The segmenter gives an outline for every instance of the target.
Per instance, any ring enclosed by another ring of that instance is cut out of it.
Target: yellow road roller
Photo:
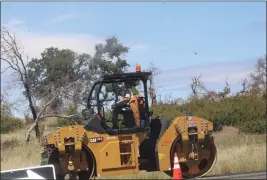
[[[149,109],[147,85],[151,72],[143,72],[137,65],[136,72],[132,72],[104,75],[98,80],[94,82],[88,97],[87,106],[82,112],[83,119],[78,124],[62,127],[44,137],[44,148],[41,154],[41,165],[54,164],[58,179],[64,179],[66,175],[73,179],[77,178],[85,180],[105,176],[112,176],[130,174],[138,174],[140,170],[153,171],[163,171],[172,177],[172,172],[174,153],[177,152],[183,178],[192,178],[205,176],[213,167],[216,161],[216,148],[212,134],[213,130],[213,123],[203,118],[189,115],[181,116],[171,119],[162,118],[160,117],[152,118],[153,113]],[[137,88],[142,89],[137,93],[133,93]]]

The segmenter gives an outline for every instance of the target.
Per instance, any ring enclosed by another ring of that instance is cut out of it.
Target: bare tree
[[[12,112],[10,104],[8,101],[7,97],[6,99],[7,93],[8,92],[5,92],[2,88],[1,91],[1,117],[4,116],[12,116]]]
[[[257,62],[256,66],[255,67],[255,72],[250,74],[252,75],[251,76],[252,80],[256,81],[260,81],[258,82],[260,83],[264,86],[266,86],[266,76],[267,76],[266,72],[266,68],[267,60],[265,55],[264,57],[259,59]]]
[[[223,99],[227,97],[228,94],[230,94],[231,90],[229,87],[228,80],[228,76],[225,81],[225,86],[223,90],[223,91],[218,93],[218,97]]]
[[[211,90],[208,90],[206,94],[205,96],[204,94],[204,99],[207,100],[216,101],[218,96],[218,95],[215,91]]]
[[[6,87],[1,87],[1,116],[13,116],[13,111],[18,111],[17,107],[18,105],[18,101],[13,101],[8,98],[8,89],[4,88]]]
[[[243,96],[247,94],[248,92],[248,82],[247,78],[242,78],[241,80],[242,90],[236,93],[236,95],[241,96],[239,95]]]
[[[148,81],[149,79],[149,94],[151,101],[151,105],[156,105],[157,103],[157,92],[154,81],[155,80],[155,76],[159,75],[159,70],[152,61],[148,70],[148,71],[152,73],[153,74],[149,77]]]
[[[19,78],[20,84],[22,84],[25,90],[25,95],[28,101],[29,105],[33,118],[34,119],[38,118],[37,117],[37,113],[34,104],[32,93],[30,87],[29,80],[29,76],[28,76],[26,67],[25,63],[25,59],[23,59],[22,50],[19,46],[16,39],[15,35],[12,35],[4,26],[1,31],[1,61],[7,62],[8,66],[6,69],[11,68]],[[35,127],[35,133],[37,138],[41,137],[40,136],[40,132],[37,124]]]
[[[257,94],[267,93],[266,92],[266,85],[267,81],[266,82],[267,72],[266,74],[267,69],[266,68],[267,60],[265,55],[263,58],[258,59],[258,60],[255,66],[255,71],[252,73],[250,75],[252,81],[250,85],[250,93]]]
[[[190,79],[192,79],[191,88],[193,96],[193,98],[199,98],[201,94],[202,95],[205,95],[207,92],[208,91],[204,85],[204,83],[200,81],[201,75],[200,75],[197,77],[195,76]]]
[[[57,86],[57,90],[54,85],[49,84],[42,87],[44,90],[44,94],[47,94],[44,105],[38,109],[37,101],[35,101],[35,95],[31,87],[31,81],[30,77],[28,73],[27,64],[25,63],[25,59],[23,59],[23,52],[20,47],[19,47],[15,36],[10,33],[6,28],[2,28],[1,33],[1,61],[7,62],[8,67],[12,69],[18,78],[20,86],[21,84],[25,90],[24,94],[29,104],[29,106],[34,122],[32,126],[29,129],[26,134],[26,141],[28,142],[30,138],[30,134],[33,129],[35,130],[36,139],[40,141],[40,133],[38,124],[39,120],[48,117],[64,117],[66,116],[61,116],[57,114],[52,113],[44,116],[46,110],[54,101],[58,97],[63,94],[67,95],[69,88],[75,87],[75,83],[79,77],[77,77],[71,83],[64,86]],[[65,117],[68,118],[70,117]]]

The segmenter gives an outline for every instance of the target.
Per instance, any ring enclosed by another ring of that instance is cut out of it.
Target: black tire
[[[90,171],[81,171],[78,173],[79,179],[80,180],[87,180],[91,179],[95,177],[96,168],[96,164],[95,160],[93,156],[93,154],[87,146],[83,145],[83,151],[85,151],[87,155],[88,163],[88,168],[92,170]]]
[[[78,173],[79,179],[80,180],[89,180],[90,178],[90,174],[86,171],[82,171]]]
[[[63,180],[65,179],[65,177],[62,173],[61,167],[59,161],[59,152],[57,148],[54,148],[52,151],[52,152],[48,158],[48,159],[47,163],[50,164],[54,165],[55,169],[56,177],[56,179]]]

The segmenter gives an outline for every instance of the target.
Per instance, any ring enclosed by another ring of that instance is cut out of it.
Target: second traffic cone
[[[173,173],[173,178],[171,179],[182,179],[183,177],[182,178],[182,173],[179,162],[177,153],[174,154],[174,158]]]

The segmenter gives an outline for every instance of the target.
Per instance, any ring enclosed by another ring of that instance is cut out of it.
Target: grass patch
[[[1,134],[6,133],[14,132],[15,130],[20,129],[24,127],[24,123],[21,119],[12,117],[10,116],[1,116]]]
[[[40,158],[41,146],[35,140],[35,135],[33,131],[31,134],[32,141],[28,144],[25,144],[25,130],[21,130],[16,132],[12,134],[7,134],[1,135],[1,171],[5,170],[21,168],[35,166],[40,165]]]
[[[258,135],[239,133],[232,134],[227,132],[227,127],[225,132],[215,133],[215,141],[217,148],[217,161],[215,166],[213,170],[208,175],[225,174],[232,173],[247,172],[251,172],[255,171],[266,170],[266,135]]]
[[[33,130],[31,133],[31,138],[29,144],[26,144],[25,141],[26,140],[25,135],[27,130],[31,124],[30,124],[23,126],[25,127],[21,129],[13,132],[2,134],[1,135],[1,171],[5,170],[21,168],[35,166],[39,166],[41,161],[41,157],[40,154],[42,150],[41,144],[37,142],[35,137],[35,133]],[[49,121],[41,122],[39,123],[39,127],[41,135],[46,134],[56,129],[56,127],[47,127],[51,124],[53,124],[54,120],[52,119],[47,120]]]

